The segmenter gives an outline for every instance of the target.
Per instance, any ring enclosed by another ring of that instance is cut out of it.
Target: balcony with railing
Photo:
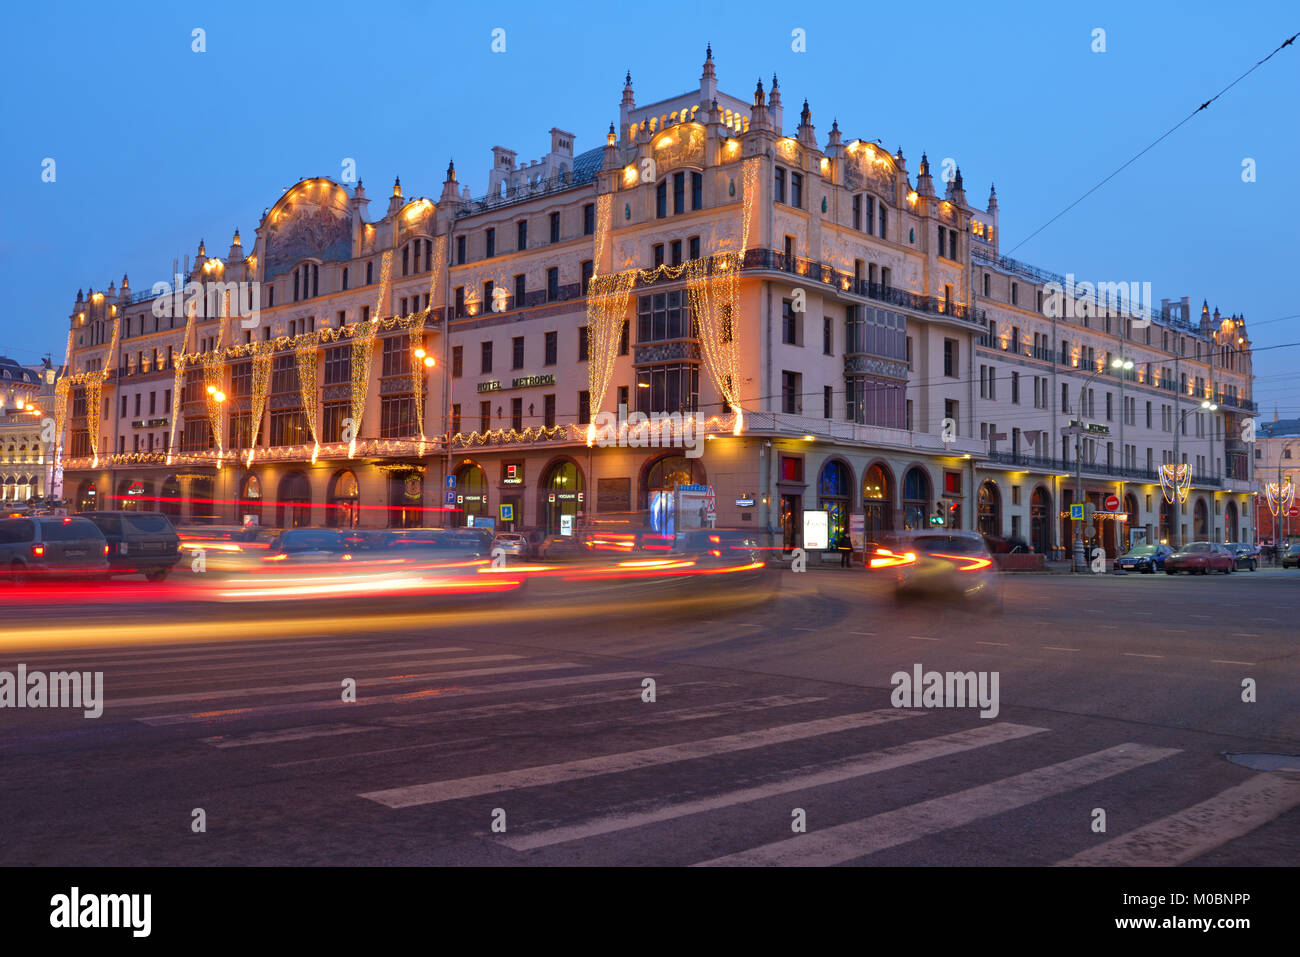
[[[999,464],[1028,468],[1047,469],[1074,474],[1077,467],[1075,460],[1055,457],[1034,456],[1013,452],[999,451],[987,453],[980,457]],[[1082,462],[1081,473],[1089,477],[1103,477],[1149,484],[1160,484],[1158,472],[1143,468],[1089,461]],[[1219,488],[1224,483],[1221,477],[1195,473],[1192,477],[1192,485]]]

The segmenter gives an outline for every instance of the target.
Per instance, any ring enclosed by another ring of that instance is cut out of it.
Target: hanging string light
[[[251,467],[253,460],[270,384],[274,347],[270,341],[264,340],[253,344],[253,355],[250,410],[249,446],[246,464]]]
[[[1294,503],[1295,497],[1295,485],[1288,479],[1283,483],[1271,482],[1265,484],[1266,497],[1269,509],[1275,518],[1284,512],[1288,512]]]
[[[170,436],[166,464],[171,466],[173,459],[173,451],[176,447],[176,435],[179,422],[185,369],[187,358],[186,348],[190,341],[195,319],[195,306],[191,303],[187,311],[186,321],[179,347],[173,359],[175,366]]]
[[[353,422],[353,433],[349,448],[349,458],[354,457],[356,446],[356,434],[360,431],[369,389],[370,365],[375,336],[389,289],[393,250],[384,251],[382,259],[380,287],[371,321],[358,324],[353,337],[353,349],[351,375],[351,410]]]
[[[87,418],[89,437],[92,454],[92,468],[98,467],[99,457],[99,428],[101,420],[101,400],[103,387],[112,368],[112,363],[118,340],[120,317],[114,316],[111,337],[108,351],[103,359],[101,368],[86,374],[84,389],[87,406]]]
[[[420,314],[408,328],[410,355],[410,371],[416,418],[416,433],[422,442],[424,438],[424,400],[423,396],[424,374],[426,367],[426,359],[431,365],[433,360],[427,353],[423,345],[424,314]]]
[[[317,369],[318,347],[314,338],[305,337],[297,347],[296,352],[299,387],[303,411],[313,439],[312,464],[316,463],[320,448],[317,406]]]
[[[222,348],[226,333],[229,304],[229,292],[224,295],[219,314],[218,332],[214,350],[203,352],[201,359],[206,392],[206,406],[212,435],[217,453],[217,464],[220,469],[224,456],[224,432],[223,409],[225,384]]]

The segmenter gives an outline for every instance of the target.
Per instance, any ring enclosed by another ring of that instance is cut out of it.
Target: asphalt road
[[[99,607],[94,589],[65,606],[12,608],[0,634],[0,669],[103,671],[103,716],[54,709],[0,709],[0,864],[517,864],[1300,865],[1300,773],[1232,764],[1225,753],[1300,754],[1300,634],[1294,613],[1300,573],[1271,569],[1228,576],[1007,576],[1001,616],[935,603],[896,608],[887,590],[863,571],[771,572],[758,588],[733,592],[712,581],[685,593],[609,583],[530,588],[529,592],[440,605],[317,601],[250,607],[148,601]],[[997,673],[998,715],[984,718],[977,707],[893,707],[891,677],[921,670]],[[356,702],[342,701],[345,679],[356,680]],[[656,701],[644,701],[644,679],[653,678]],[[1247,678],[1256,700],[1242,701]]]

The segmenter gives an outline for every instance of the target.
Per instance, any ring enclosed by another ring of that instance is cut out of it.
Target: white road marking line
[[[702,862],[696,866],[773,865],[833,865],[854,859],[1013,810],[1071,790],[1077,789],[1179,753],[1179,749],[1161,748],[1129,743],[1122,745],[862,819]]]
[[[876,632],[851,631],[850,634],[864,636],[875,636]]]
[[[1248,662],[1231,660],[1211,659],[1211,663],[1216,663],[1234,665],[1251,666],[1255,666],[1256,662]]]
[[[654,748],[608,754],[586,759],[363,793],[359,796],[393,808],[399,808],[436,803],[472,796],[551,784],[743,751],[920,716],[925,713],[887,709],[850,714]]]
[[[1046,650],[1054,650],[1066,652],[1077,652],[1081,649],[1055,646],[1041,646]]]
[[[1259,633],[1231,633],[1231,636],[1236,637],[1260,637]]]
[[[298,648],[328,650],[351,643],[363,647],[354,637],[304,636],[301,641],[289,640],[264,641],[254,639],[235,646],[228,642],[214,643],[206,642],[189,646],[174,644],[158,645],[148,649],[116,650],[101,650],[98,646],[48,651],[40,648],[39,656],[31,655],[14,659],[27,661],[30,666],[34,657],[51,663],[72,657],[89,665],[102,662],[140,660],[197,660],[220,657],[241,657],[252,651],[283,652]],[[182,651],[187,647],[192,647],[196,654],[174,654]],[[161,652],[170,656],[165,658],[154,657]],[[52,670],[57,670],[64,665],[56,665]],[[213,654],[201,654],[196,652],[213,652]]]
[[[377,726],[371,726],[340,724],[325,724],[258,732],[235,736],[216,736],[199,739],[201,742],[219,749],[226,749],[301,740],[318,737],[377,731],[383,729]]]
[[[817,631],[819,629],[804,627],[796,626],[792,626],[792,630],[796,630],[800,631],[809,632]]]
[[[1300,777],[1269,773],[1261,773],[1202,802],[1114,838],[1060,862],[1056,866],[1175,866],[1186,863],[1252,831],[1300,805]]]
[[[1163,658],[1163,655],[1156,655],[1137,653],[1121,653],[1125,656],[1139,657],[1148,658]]]
[[[664,711],[652,715],[648,718],[637,715],[638,722],[670,723],[758,711],[775,708],[827,701],[826,697],[799,696],[782,694],[752,699],[742,699]],[[571,729],[592,726],[607,726],[608,719],[569,723],[566,728]]]
[[[110,699],[109,703],[113,708],[160,704],[177,701],[205,701],[254,696],[264,694],[278,694],[282,695],[330,690],[339,693],[341,686],[339,680],[291,685],[279,685],[206,691],[198,691],[175,694],[117,699]],[[541,664],[523,664],[501,667],[424,673],[382,678],[364,678],[357,681],[358,691],[397,684],[524,671],[542,670],[582,666],[573,661]],[[499,660],[520,656],[502,655],[463,660]]]
[[[935,637],[931,637],[915,635],[910,635],[907,637],[911,640],[941,641],[941,639]]]
[[[575,824],[522,835],[500,838],[499,843],[519,851],[584,839],[836,783],[1039,733],[1047,729],[1006,723],[994,723],[967,730],[869,752],[826,765],[800,769],[769,783],[723,793],[695,800],[670,804],[653,810],[596,817]]]
[[[435,697],[421,698],[422,692],[405,693],[359,697],[355,703],[345,704],[338,700],[324,701],[308,701],[296,703],[231,709],[227,711],[190,712],[142,717],[135,719],[140,723],[150,726],[163,726],[192,723],[209,723],[218,719],[246,719],[275,714],[343,708],[352,709],[383,704],[406,703],[416,700],[436,701],[456,697],[521,692],[572,685],[601,683],[607,681],[639,681],[645,677],[659,677],[656,672],[636,671],[577,675],[475,686],[438,689]],[[438,711],[437,716],[455,715],[456,711]],[[639,696],[639,684],[635,687]]]
[[[1008,643],[995,642],[981,641],[976,641],[975,644],[998,646],[1004,647],[1008,646]]]

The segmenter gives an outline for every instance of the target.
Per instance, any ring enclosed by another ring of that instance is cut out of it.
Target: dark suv
[[[108,557],[110,574],[144,574],[149,581],[162,581],[181,557],[179,536],[168,517],[164,513],[127,511],[119,512],[96,511],[81,513],[81,517],[90,521],[102,532],[109,546]]]
[[[0,571],[16,582],[59,575],[88,575],[101,578],[108,569],[107,555],[108,546],[103,535],[93,523],[82,517],[51,517],[14,518],[0,520]]]

